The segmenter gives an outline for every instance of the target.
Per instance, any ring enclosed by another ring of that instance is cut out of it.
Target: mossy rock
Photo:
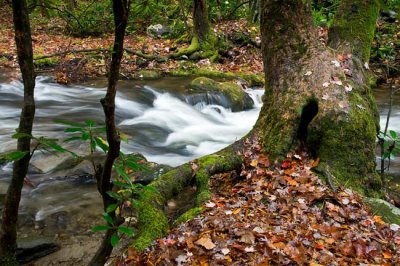
[[[381,199],[371,198],[364,198],[366,203],[369,205],[374,215],[378,215],[383,217],[381,218],[386,222],[392,224],[392,223],[400,225],[400,209],[398,208],[386,201]]]
[[[158,79],[162,77],[162,73],[160,71],[156,70],[141,70],[137,72],[136,76],[144,80],[153,80]]]
[[[248,94],[237,84],[230,82],[217,82],[212,79],[204,77],[198,77],[190,82],[190,88],[189,92],[193,94],[206,94],[207,101],[212,104],[219,104],[225,107],[230,107],[234,111],[240,111],[250,109],[253,107],[254,103]],[[213,96],[220,96],[222,100],[218,103],[213,101]],[[227,101],[223,100],[225,96]]]

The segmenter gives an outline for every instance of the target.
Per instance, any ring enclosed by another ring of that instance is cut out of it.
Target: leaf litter
[[[243,154],[244,160],[243,168],[235,183],[230,186],[229,190],[214,188],[215,193],[210,201],[204,205],[205,211],[194,219],[176,227],[163,239],[156,241],[144,254],[125,257],[117,265],[292,265],[400,265],[400,233],[399,226],[386,224],[380,216],[374,216],[364,204],[360,195],[348,189],[340,188],[334,193],[312,172],[312,168],[318,166],[319,160],[310,158],[306,153],[298,154],[288,154],[287,158],[273,170],[269,170],[270,163],[257,140],[248,140]]]

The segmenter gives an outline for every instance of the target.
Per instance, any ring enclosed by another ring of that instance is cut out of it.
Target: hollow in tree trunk
[[[13,0],[12,5],[18,61],[21,71],[24,88],[24,98],[18,131],[27,135],[31,135],[35,110],[34,93],[35,81],[35,77],[33,61],[32,43],[30,25],[27,6],[25,0]],[[21,192],[24,179],[27,173],[30,159],[30,149],[31,137],[18,138],[17,150],[27,154],[21,159],[14,162],[11,182],[8,189],[2,213],[2,221],[0,233],[0,265],[11,265],[15,262],[15,253],[17,245],[16,240],[17,234],[16,230],[18,214],[18,209],[21,197]]]

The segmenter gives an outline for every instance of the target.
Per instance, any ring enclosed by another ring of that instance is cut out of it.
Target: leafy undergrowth
[[[384,223],[380,216],[373,216],[363,203],[359,195],[347,189],[340,189],[335,194],[310,170],[319,163],[304,155],[289,154],[286,160],[273,171],[266,169],[270,164],[267,156],[260,152],[262,147],[255,141],[248,141],[246,149],[243,153],[245,161],[241,175],[237,183],[227,187],[222,187],[205,206],[206,210],[201,215],[186,223],[180,225],[169,233],[165,238],[157,240],[144,254],[137,254],[133,249],[128,249],[127,255],[122,259],[114,261],[116,265],[305,265],[400,265],[400,229],[398,225]],[[211,183],[221,183],[226,174],[213,176]]]
[[[106,75],[108,66],[111,59],[110,53],[106,52],[111,49],[114,39],[113,34],[105,34],[99,37],[80,38],[66,35],[64,22],[56,19],[52,19],[46,22],[31,19],[33,50],[35,58],[71,51],[77,52],[64,54],[40,60],[35,60],[36,69],[38,73],[53,73],[57,82],[64,83],[74,82],[93,77]],[[261,73],[263,69],[261,53],[260,49],[251,44],[235,44],[222,53],[218,62],[212,63],[207,59],[188,60],[188,58],[169,59],[165,62],[149,59],[133,54],[125,53],[121,65],[121,75],[131,79],[135,72],[142,69],[151,70],[158,70],[162,72],[168,72],[178,69],[188,70],[195,68],[206,68],[210,70],[224,72]],[[142,53],[146,56],[151,56],[162,58],[174,53],[180,48],[188,46],[191,38],[187,38],[187,43],[176,43],[176,39],[168,39],[151,37],[143,33],[126,34],[124,47],[130,50]],[[0,7],[0,67],[18,70],[18,64],[16,60],[14,34],[10,7]],[[245,19],[237,21],[224,21],[214,27],[214,31],[216,35],[223,37],[237,33],[253,36],[254,41],[259,40],[258,28],[248,26]],[[92,50],[83,53],[82,50]]]

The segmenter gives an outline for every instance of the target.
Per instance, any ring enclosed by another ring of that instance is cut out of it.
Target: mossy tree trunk
[[[33,122],[35,113],[34,90],[35,84],[35,75],[33,61],[32,43],[30,25],[28,10],[25,0],[13,0],[12,5],[18,61],[21,71],[24,88],[24,98],[18,131],[19,132],[30,136],[32,131]],[[2,221],[0,235],[0,265],[12,265],[16,262],[15,257],[15,253],[17,246],[16,240],[17,236],[16,230],[18,214],[18,209],[21,197],[21,192],[24,179],[27,173],[30,159],[30,149],[31,137],[18,138],[17,150],[21,152],[26,152],[26,155],[21,159],[14,162],[12,177],[7,193],[2,214]]]
[[[363,53],[355,53],[347,59],[347,50],[332,50],[319,42],[316,28],[312,22],[310,2],[301,0],[295,1],[287,0],[283,1],[263,0],[261,8],[261,26],[266,84],[263,108],[252,134],[259,135],[262,139],[265,150],[274,158],[285,156],[288,151],[304,146],[320,159],[320,168],[323,173],[331,173],[339,183],[348,185],[362,192],[367,192],[371,186],[379,186],[380,182],[375,174],[375,139],[377,130],[376,107],[370,89],[367,85],[367,74],[362,63],[366,57]],[[369,12],[369,8],[359,8],[357,18],[362,19],[369,32],[366,36],[362,30],[352,30],[352,38],[345,38],[343,42],[355,52],[360,42],[370,46],[372,41],[369,37],[375,29],[367,26],[376,20],[376,12]],[[339,9],[340,11],[351,3],[372,1],[355,1],[343,0]],[[348,23],[356,23],[349,19]]]
[[[335,15],[333,24],[329,31],[329,45],[336,49],[346,50],[365,62],[369,61],[371,46],[374,36],[376,25],[376,19],[378,16],[380,9],[380,0],[354,0],[352,1],[342,1]]]
[[[217,45],[217,39],[213,32],[210,28],[208,16],[208,7],[207,0],[193,0],[193,35],[190,46],[186,48],[178,50],[177,52],[170,57],[176,58],[185,55],[190,55],[198,51],[201,51],[199,58],[215,57],[218,55],[214,47]]]

